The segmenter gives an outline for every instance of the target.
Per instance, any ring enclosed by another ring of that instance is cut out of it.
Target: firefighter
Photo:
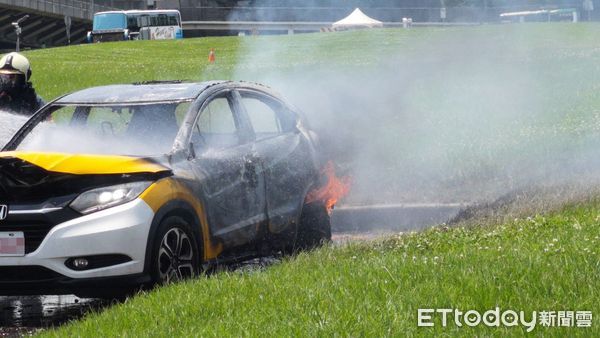
[[[0,110],[9,111],[20,114],[30,116],[45,104],[43,100],[37,95],[30,81],[31,75],[32,74],[30,64],[26,57],[16,52],[12,52],[3,56],[0,60]]]

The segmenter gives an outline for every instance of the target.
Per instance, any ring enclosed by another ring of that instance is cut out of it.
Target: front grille
[[[0,232],[8,232],[23,231],[25,238],[25,253],[27,254],[32,252],[36,250],[49,232],[53,226],[52,224],[42,223],[38,222],[34,224],[21,224],[21,225],[13,223],[7,224],[9,225],[0,224]]]
[[[0,282],[15,282],[40,281],[44,281],[53,280],[63,276],[53,271],[41,266],[0,266]]]

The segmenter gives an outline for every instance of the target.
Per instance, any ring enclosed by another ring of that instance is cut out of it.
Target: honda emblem
[[[8,212],[8,206],[6,205],[0,205],[0,220],[5,220],[7,218]]]

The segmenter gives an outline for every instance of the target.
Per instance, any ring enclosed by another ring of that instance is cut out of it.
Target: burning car
[[[0,154],[0,294],[93,293],[111,289],[170,282],[193,276],[210,264],[242,259],[262,253],[312,247],[331,238],[329,211],[332,201],[316,147],[316,139],[297,111],[269,89],[261,85],[226,81],[196,83],[160,82],[94,87],[60,97],[39,110],[15,135]]]

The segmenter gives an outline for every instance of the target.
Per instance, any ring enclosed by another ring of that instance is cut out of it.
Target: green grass
[[[394,29],[294,36],[209,38],[174,41],[145,41],[76,46],[26,52],[33,65],[33,81],[44,98],[49,99],[77,89],[103,84],[179,78],[197,80],[225,78],[267,82],[291,95],[300,90],[305,103],[319,107],[314,117],[337,127],[336,133],[353,124],[370,128],[368,133],[352,134],[363,145],[361,163],[371,163],[383,169],[371,180],[356,181],[380,192],[382,200],[402,200],[407,188],[380,177],[397,177],[434,182],[430,191],[419,189],[417,194],[458,200],[472,192],[471,182],[481,179],[480,194],[495,195],[498,169],[517,162],[516,173],[550,163],[544,153],[557,153],[576,162],[595,144],[600,124],[600,52],[600,25],[536,24],[460,28],[398,30]],[[592,310],[595,317],[592,329],[535,328],[534,336],[600,336],[600,251],[600,202],[578,203],[548,215],[478,226],[439,229],[391,238],[375,243],[360,243],[325,248],[290,259],[263,270],[223,273],[150,292],[64,327],[41,334],[53,336],[407,336],[416,335],[521,336],[524,328],[440,328],[416,328],[417,308],[453,308],[484,311],[496,307],[520,311],[565,310]],[[318,104],[336,96],[352,102],[333,119]],[[407,114],[387,113],[370,104],[388,100]],[[209,66],[206,61],[209,49],[216,48],[217,63]],[[367,95],[354,90],[354,83],[368,86]],[[437,169],[450,181],[434,181]],[[372,125],[373,116],[382,117],[383,123]]]
[[[524,328],[442,327],[438,316],[435,328],[417,328],[417,308],[451,308],[485,311],[499,306],[503,310],[525,311],[530,317],[531,311],[591,310],[596,317],[600,312],[600,203],[595,201],[582,206],[572,206],[551,215],[516,220],[496,226],[446,229],[441,227],[416,234],[406,234],[373,243],[361,243],[328,247],[290,259],[263,270],[222,273],[153,291],[56,330],[44,332],[42,336],[265,336],[360,336],[369,337],[392,336],[429,336],[433,334],[449,336],[519,336],[525,333]],[[600,326],[595,316],[592,328],[545,328],[538,325],[531,335],[549,337],[600,336]]]

